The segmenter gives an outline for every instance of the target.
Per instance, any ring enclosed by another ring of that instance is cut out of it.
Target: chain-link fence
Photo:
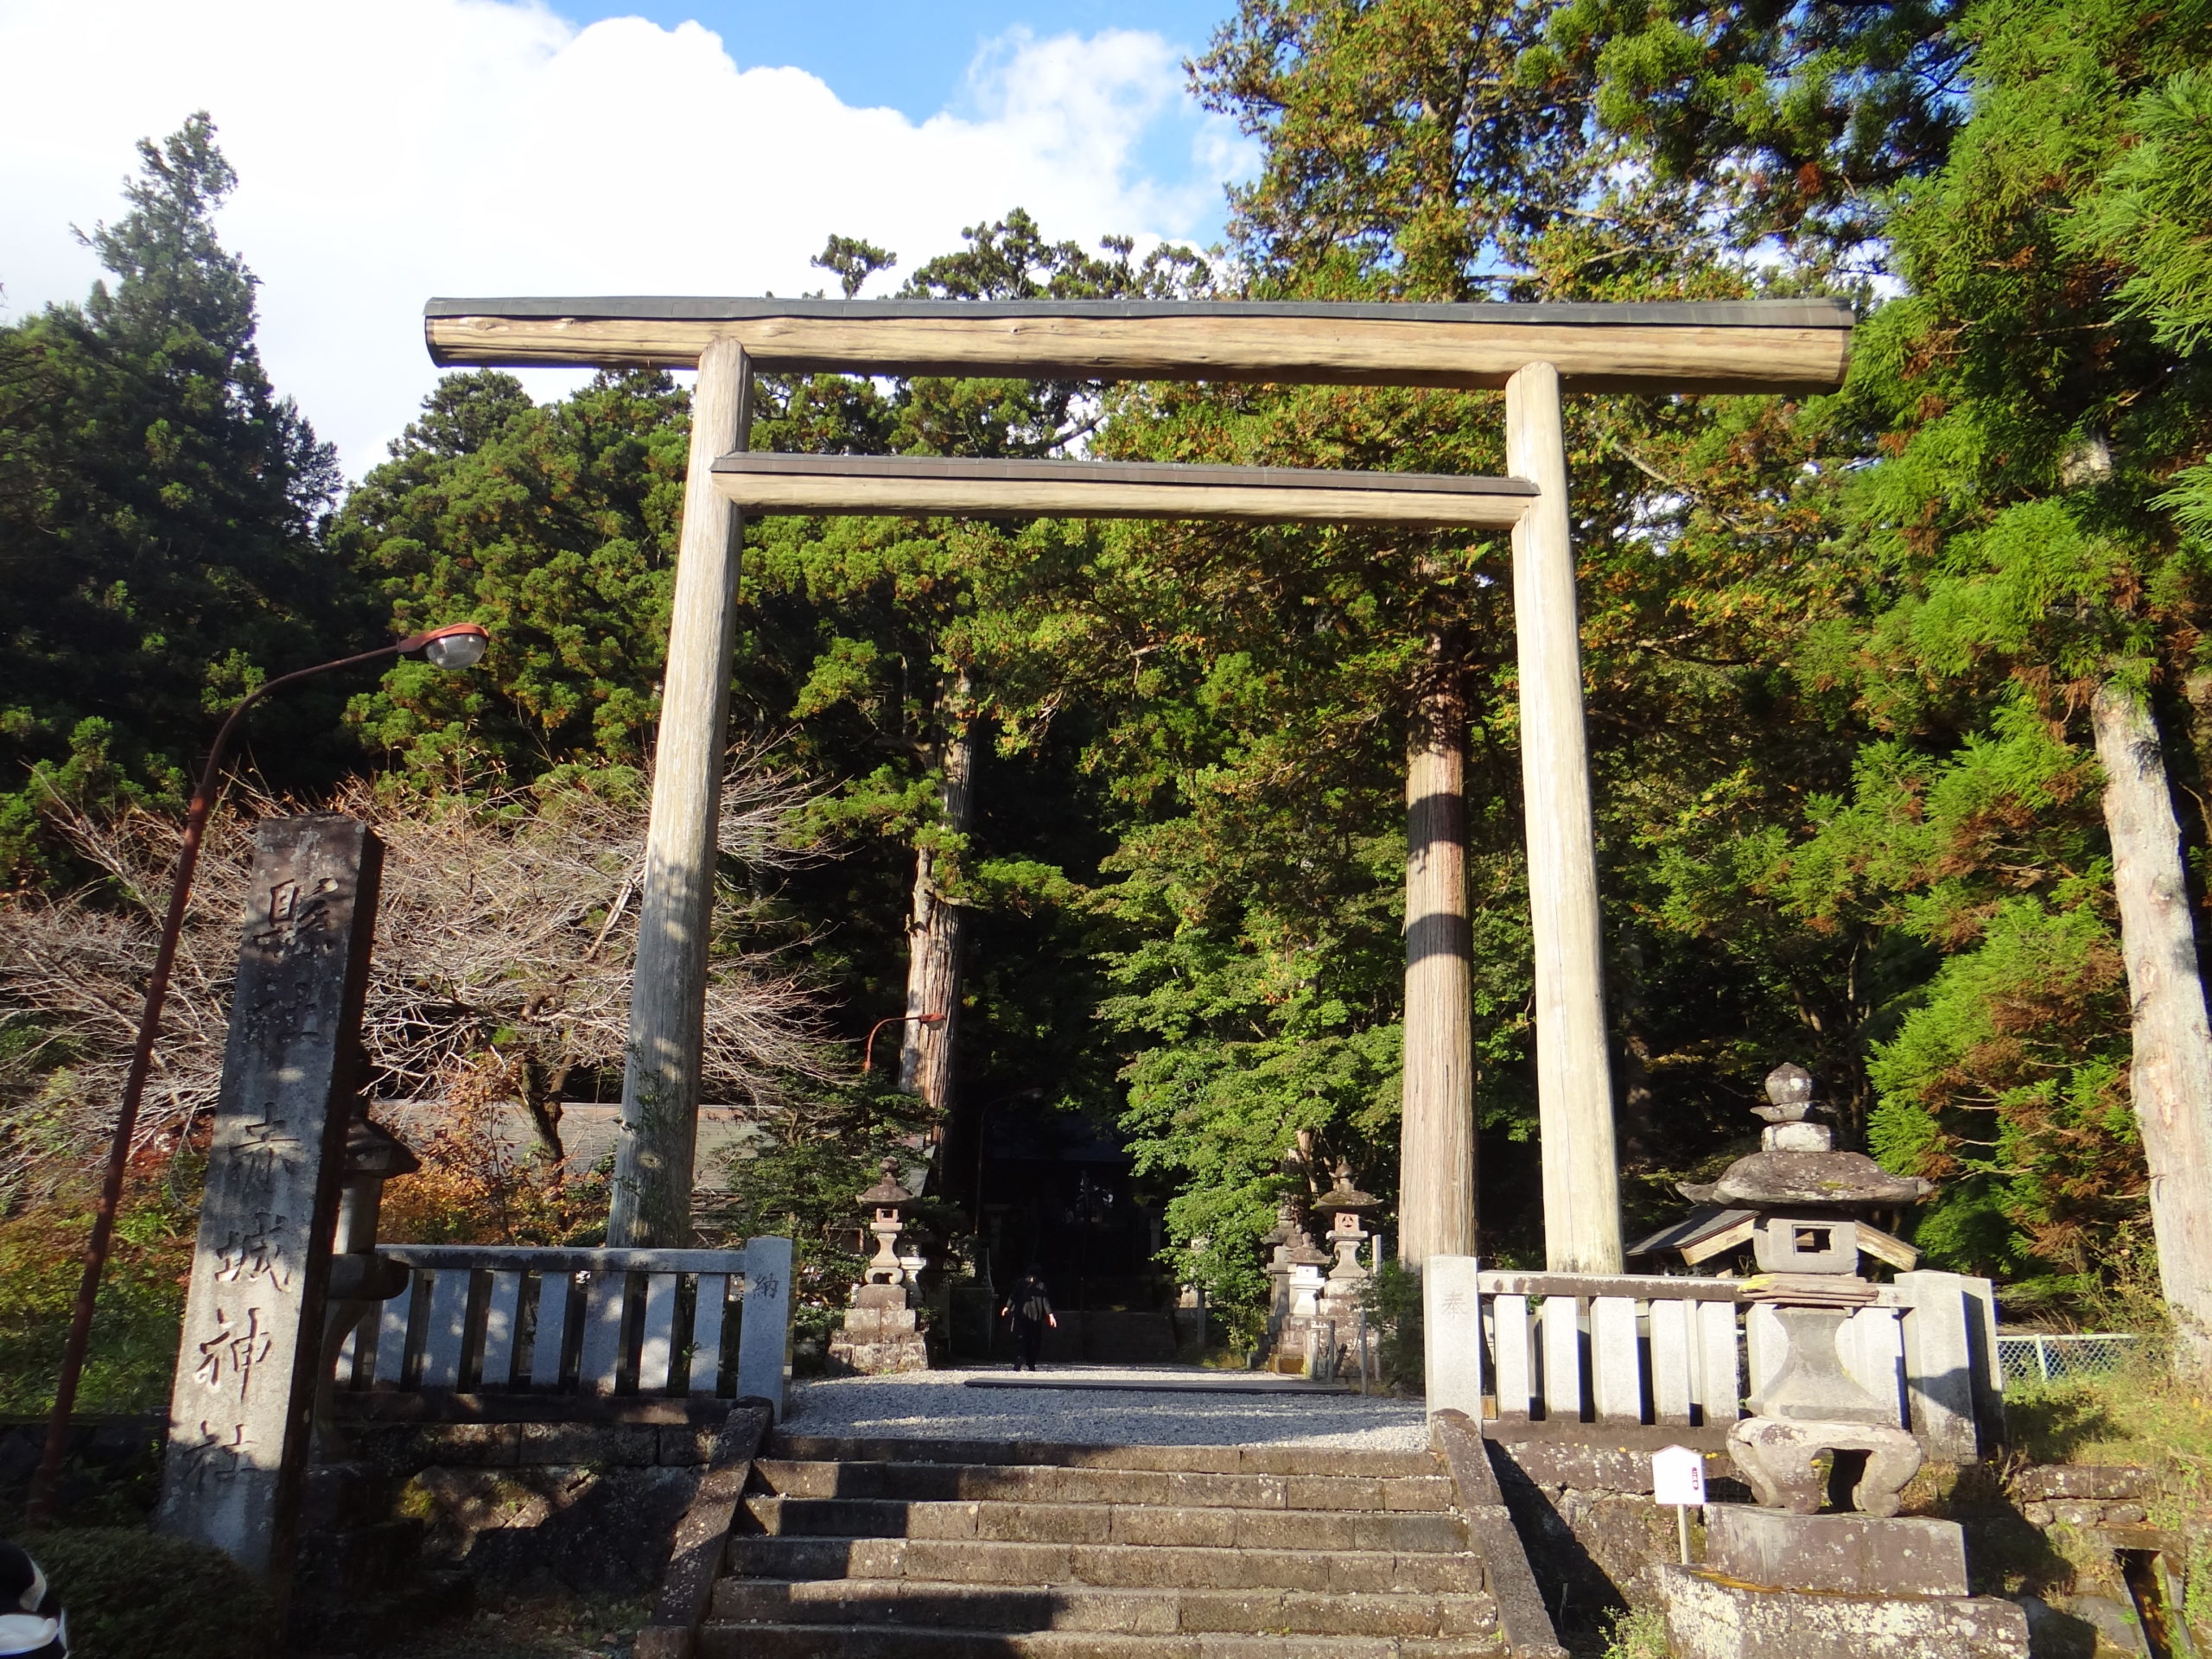
[[[2118,1373],[2137,1352],[2145,1338],[2133,1333],[2045,1334],[2042,1333],[2001,1334],[1997,1340],[1998,1355],[2005,1385],[2104,1378]]]

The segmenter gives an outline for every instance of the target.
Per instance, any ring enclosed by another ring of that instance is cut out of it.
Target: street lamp
[[[870,1029],[864,1044],[863,1075],[872,1071],[872,1058],[873,1045],[878,1033],[887,1026],[894,1023],[918,1023],[926,1027],[933,1027],[944,1024],[949,1016],[944,1012],[912,1015],[890,1016],[875,1023]]]
[[[29,1518],[35,1523],[49,1520],[67,1442],[69,1421],[85,1361],[99,1285],[108,1255],[127,1162],[206,825],[219,790],[221,764],[244,716],[255,703],[278,690],[331,671],[403,656],[418,656],[438,668],[466,669],[480,660],[488,644],[488,632],[479,624],[462,621],[417,632],[393,644],[286,674],[262,684],[238,702],[219,729],[189,805],[169,905],[147,990],[135,1048],[111,1143],[60,1368],[41,1460],[32,1482]]]

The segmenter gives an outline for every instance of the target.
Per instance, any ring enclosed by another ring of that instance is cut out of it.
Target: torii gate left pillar
[[[734,339],[708,343],[699,359],[652,787],[618,1142],[607,1239],[611,1247],[681,1247],[690,1243],[696,1116],[701,1090],[705,996],[742,539],[741,514],[712,486],[715,459],[748,447],[752,372],[747,353]]]

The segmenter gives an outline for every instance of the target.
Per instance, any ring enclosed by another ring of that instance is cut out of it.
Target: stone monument
[[[1306,1230],[1300,1206],[1294,1198],[1286,1198],[1279,1205],[1277,1224],[1260,1240],[1272,1250],[1266,1269],[1270,1281],[1268,1369],[1311,1375],[1316,1351],[1315,1327],[1325,1284],[1322,1270],[1332,1259],[1317,1247]]]
[[[1334,1328],[1336,1344],[1341,1349],[1351,1342],[1351,1335],[1364,1319],[1364,1298],[1372,1274],[1358,1255],[1361,1248],[1372,1236],[1364,1225],[1364,1218],[1382,1207],[1382,1201],[1356,1187],[1349,1163],[1340,1160],[1335,1168],[1333,1186],[1314,1201],[1318,1211],[1332,1217],[1325,1240],[1334,1256],[1316,1304],[1318,1319]]]
[[[831,1334],[828,1350],[829,1367],[832,1373],[872,1375],[925,1370],[930,1368],[925,1340],[918,1325],[918,1274],[924,1262],[918,1253],[900,1251],[905,1211],[915,1197],[899,1183],[897,1160],[887,1156],[882,1160],[879,1181],[858,1195],[859,1203],[874,1216],[869,1229],[876,1238],[876,1252],[866,1266],[840,1330]]]
[[[1670,1654],[1691,1659],[2026,1659],[2025,1615],[2013,1603],[1969,1595],[1962,1529],[1954,1522],[1897,1518],[1901,1489],[1922,1465],[1922,1446],[1898,1422],[1896,1403],[1874,1398],[1847,1371],[1837,1343],[1848,1316],[1874,1300],[1878,1288],[1859,1272],[1862,1252],[1909,1268],[1912,1250],[1865,1219],[1868,1209],[1922,1202],[1933,1189],[1924,1180],[1891,1174],[1863,1154],[1834,1149],[1830,1128],[1810,1121],[1813,1079],[1793,1064],[1769,1076],[1761,1151],[1736,1160],[1714,1185],[1681,1189],[1710,1209],[1679,1232],[1693,1247],[1723,1237],[1751,1242],[1760,1273],[1745,1284],[1746,1299],[1769,1306],[1779,1326],[1783,1351],[1728,1436],[1727,1451],[1757,1496],[1758,1505],[1708,1504],[1706,1564],[1658,1567],[1668,1607]],[[1818,1513],[1853,1460],[1862,1459],[1844,1513]]]
[[[332,1250],[381,866],[381,845],[364,823],[340,815],[266,820],[257,827],[231,1020],[172,1396],[158,1528],[222,1549],[281,1591],[288,1573],[323,1352]]]

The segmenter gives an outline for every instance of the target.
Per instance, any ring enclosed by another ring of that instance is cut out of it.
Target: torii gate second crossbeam
[[[1412,305],[1120,301],[1004,302],[616,298],[431,301],[425,322],[432,357],[442,365],[696,365],[699,368],[653,792],[609,1244],[687,1243],[719,789],[731,675],[742,510],[1354,520],[1511,528],[1535,977],[1538,1083],[1548,1263],[1553,1271],[1618,1273],[1622,1261],[1594,848],[1560,400],[1563,389],[1692,392],[1816,392],[1842,384],[1853,316],[1837,301],[1533,305]],[[1507,480],[1305,474],[1264,468],[1122,468],[1090,462],[986,463],[746,454],[754,365],[780,372],[1028,376],[1034,378],[1225,380],[1506,388]],[[1465,1096],[1466,1109],[1408,1116],[1404,1167],[1423,1185],[1472,1165],[1471,1084],[1463,1061],[1444,1092]],[[1402,1192],[1402,1255],[1472,1252],[1472,1193],[1450,1215],[1439,1192]],[[1408,997],[1425,965],[1409,902]]]

